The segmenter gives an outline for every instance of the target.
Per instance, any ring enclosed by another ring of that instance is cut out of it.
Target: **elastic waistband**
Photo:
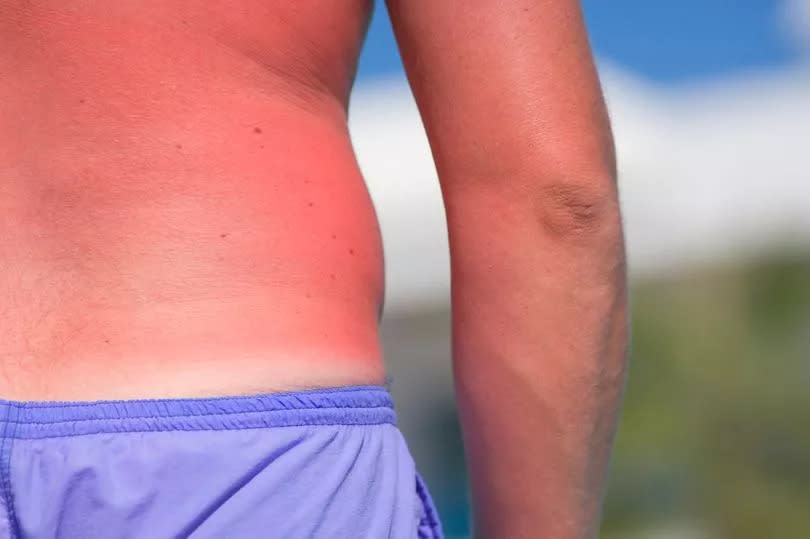
[[[370,386],[345,387],[248,396],[79,402],[20,402],[0,400],[0,436],[7,438],[29,439],[72,436],[104,433],[182,430],[235,430],[257,428],[317,425],[370,425],[396,422],[390,393],[384,387]]]

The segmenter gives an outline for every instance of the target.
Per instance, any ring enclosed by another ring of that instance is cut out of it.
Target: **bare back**
[[[346,124],[347,102],[372,3],[366,0],[346,2],[185,1],[101,2],[24,2],[20,0],[0,4],[0,397],[20,399],[81,399],[226,394],[381,381],[382,371],[377,324],[383,292],[383,260],[377,220],[353,154]]]

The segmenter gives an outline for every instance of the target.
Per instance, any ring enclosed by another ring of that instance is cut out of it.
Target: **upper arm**
[[[509,0],[497,2],[460,0],[386,0],[408,77],[423,119],[445,195],[469,183],[512,181],[517,178],[537,175],[539,171],[585,177],[613,176],[613,144],[578,0]]]

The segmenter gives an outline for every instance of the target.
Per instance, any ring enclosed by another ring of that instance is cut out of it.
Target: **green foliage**
[[[606,503],[602,538],[654,537],[649,531],[679,523],[697,533],[667,535],[725,539],[810,538],[810,256],[778,258],[743,267],[733,267],[671,281],[638,283],[632,290],[633,336],[630,374],[615,451]]]

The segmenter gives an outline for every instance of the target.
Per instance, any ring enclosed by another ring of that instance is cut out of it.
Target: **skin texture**
[[[387,0],[411,85],[426,127],[441,184],[447,216],[451,254],[453,346],[454,373],[473,497],[476,536],[484,538],[583,538],[597,535],[605,475],[625,373],[627,318],[624,254],[611,134],[579,7],[575,0],[546,0],[497,2],[456,0]]]
[[[347,99],[371,8],[368,2],[299,2],[229,1],[49,2],[0,1],[0,262],[0,396],[18,399],[88,399],[228,394],[383,381],[377,326],[383,291],[382,251],[376,217],[351,148],[346,122]]]
[[[371,2],[142,0],[138,2],[0,0],[0,369],[0,397],[18,399],[97,399],[234,394],[382,381],[383,373],[377,326],[383,295],[383,261],[377,221],[353,154],[346,125],[347,102]],[[626,349],[625,269],[611,135],[578,4],[575,0],[481,1],[388,0],[403,58],[431,143],[446,208],[451,249],[454,370],[473,494],[476,532],[481,538],[582,538],[596,535],[603,484],[623,380]]]

